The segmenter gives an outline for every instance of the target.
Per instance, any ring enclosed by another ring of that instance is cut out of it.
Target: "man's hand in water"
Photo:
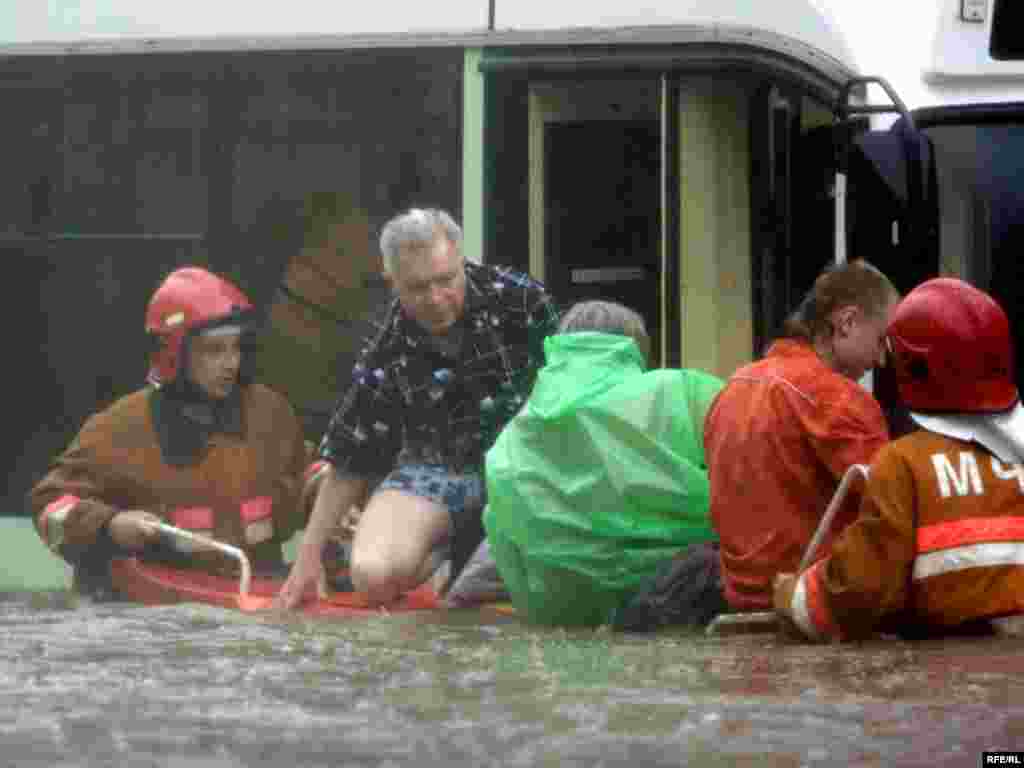
[[[158,526],[161,522],[160,518],[151,513],[140,510],[126,510],[117,513],[107,524],[108,531],[113,542],[121,547],[133,551],[142,550],[147,545],[155,542],[159,539],[160,533]]]
[[[319,486],[316,500],[303,533],[296,560],[287,579],[274,601],[275,608],[289,610],[298,607],[305,594],[317,591],[323,579],[323,546],[339,523],[339,510],[351,511],[353,505],[366,497],[367,481],[359,478],[342,478],[335,472],[327,472]]]
[[[323,573],[322,559],[317,556],[309,556],[300,550],[298,557],[292,567],[288,577],[274,600],[274,608],[280,610],[293,610],[301,604],[304,595],[318,586]]]

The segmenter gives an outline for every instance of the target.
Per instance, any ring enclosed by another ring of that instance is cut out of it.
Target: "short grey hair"
[[[623,305],[613,302],[598,300],[588,300],[576,303],[568,309],[561,319],[558,328],[558,334],[591,331],[625,336],[634,340],[642,353],[646,362],[650,365],[651,343],[643,317],[635,311]]]
[[[393,275],[397,268],[399,253],[402,248],[411,245],[428,246],[433,243],[439,231],[451,242],[461,249],[463,234],[461,228],[446,211],[436,208],[413,208],[394,217],[386,223],[381,232],[379,243],[385,272]]]

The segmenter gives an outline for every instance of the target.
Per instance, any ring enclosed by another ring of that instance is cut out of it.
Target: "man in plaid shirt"
[[[428,579],[438,564],[434,552],[446,542],[470,554],[482,538],[483,456],[503,426],[528,396],[537,370],[543,365],[543,339],[555,331],[559,318],[553,301],[542,285],[525,275],[487,265],[467,264],[461,251],[462,231],[446,212],[436,209],[413,209],[393,218],[383,229],[380,241],[384,270],[397,295],[376,338],[359,354],[350,386],[330,422],[320,452],[334,467],[322,484],[295,563],[278,599],[283,607],[295,607],[322,572],[321,549],[341,511],[367,500],[355,533],[351,556],[351,576],[354,588],[367,593],[372,602],[385,603]],[[460,557],[453,556],[453,569],[458,569]]]

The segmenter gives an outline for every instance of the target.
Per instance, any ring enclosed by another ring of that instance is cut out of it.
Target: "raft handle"
[[[243,597],[247,596],[250,590],[252,574],[251,565],[245,552],[238,548],[215,540],[206,536],[194,533],[188,530],[179,528],[166,523],[160,522],[156,526],[160,532],[179,539],[218,551],[233,559],[238,561],[240,568],[240,581],[239,594]]]

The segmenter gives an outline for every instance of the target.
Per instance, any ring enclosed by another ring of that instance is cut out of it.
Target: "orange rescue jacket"
[[[920,429],[892,443],[880,452],[872,468],[858,518],[835,544],[832,556],[815,564],[798,579],[788,602],[797,625],[810,637],[836,639],[860,638],[872,633],[883,620],[916,634],[941,632],[979,620],[1024,613],[1024,465],[1003,463],[981,446]]]
[[[196,463],[179,468],[164,462],[153,424],[149,399],[154,390],[147,388],[124,397],[104,411],[92,416],[28,497],[42,541],[76,567],[96,554],[103,537],[105,524],[120,510],[149,511],[175,526],[198,532],[243,549],[256,569],[278,567],[283,563],[282,544],[305,524],[320,478],[292,407],[283,397],[263,385],[253,384],[242,389],[242,435],[217,433],[211,436]],[[214,571],[230,571],[231,563],[217,552],[197,551],[189,558],[192,566]]]

